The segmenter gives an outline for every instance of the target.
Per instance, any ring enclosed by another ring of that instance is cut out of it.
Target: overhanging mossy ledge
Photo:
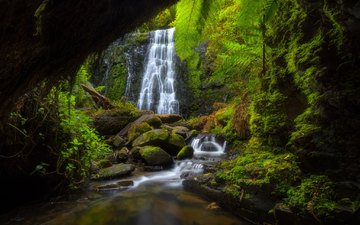
[[[102,50],[118,37],[130,31],[155,15],[162,9],[176,2],[176,0],[139,0],[135,1],[129,0],[116,1],[112,0],[102,1],[90,1],[80,0],[75,2],[70,0],[41,0],[29,1],[15,0],[13,1],[2,1],[0,9],[1,16],[0,21],[2,25],[1,32],[1,45],[0,52],[2,56],[0,60],[0,100],[2,104],[0,111],[0,121],[4,121],[18,99],[41,81],[48,79],[50,84],[55,84],[59,80],[72,77],[75,73],[79,66],[90,53]]]

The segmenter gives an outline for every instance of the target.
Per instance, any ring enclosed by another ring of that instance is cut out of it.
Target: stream
[[[221,209],[215,204],[203,199],[197,195],[184,190],[182,186],[183,176],[195,175],[203,172],[205,166],[210,166],[227,156],[224,152],[226,146],[226,142],[221,144],[216,141],[214,136],[210,135],[200,135],[193,139],[191,143],[194,148],[194,156],[191,160],[175,161],[175,165],[172,169],[155,172],[143,172],[127,178],[114,180],[90,183],[89,190],[76,200],[66,201],[56,201],[38,205],[28,206],[14,211],[0,217],[0,224],[21,224],[32,225],[36,224],[57,225],[71,224],[78,225],[108,225],[112,224],[131,225],[247,225],[249,224]],[[127,189],[121,190],[109,190],[100,192],[96,191],[96,186],[125,180],[132,180],[134,184]]]

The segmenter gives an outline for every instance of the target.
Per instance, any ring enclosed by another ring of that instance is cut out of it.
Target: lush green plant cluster
[[[288,191],[288,198],[285,199],[285,201],[288,205],[292,207],[296,207],[300,209],[305,209],[317,215],[325,215],[334,210],[336,206],[336,202],[334,201],[335,193],[332,186],[332,183],[328,177],[321,175],[312,175],[308,178],[303,179],[300,185],[296,187],[291,187]]]
[[[258,143],[252,143],[242,155],[231,161],[223,161],[219,168],[223,169],[216,174],[217,179],[225,181],[227,185],[235,184],[245,188],[248,187],[264,187],[269,189],[276,195],[280,196],[286,194],[287,189],[297,180],[300,178],[301,173],[296,163],[296,158],[292,153],[275,154],[270,151],[265,151],[261,150],[262,146]],[[253,138],[250,142],[256,142]],[[255,149],[254,146],[256,146],[261,149]]]
[[[104,142],[103,138],[99,136],[95,130],[88,125],[92,120],[81,111],[76,109],[75,108],[75,97],[66,92],[60,92],[56,94],[59,108],[60,124],[61,129],[59,132],[68,137],[68,140],[63,140],[58,161],[58,167],[65,169],[65,175],[71,182],[72,187],[76,187],[76,183],[82,178],[86,176],[90,168],[92,160],[103,158],[110,153],[110,147]],[[58,91],[54,89],[49,96],[49,100],[55,97],[55,92]]]
[[[335,209],[335,201],[331,183],[325,175],[313,176],[301,173],[298,163],[306,163],[307,158],[298,158],[301,152],[310,152],[338,155],[355,150],[354,141],[342,135],[349,134],[346,130],[352,128],[355,133],[357,129],[342,117],[353,111],[342,103],[355,98],[355,84],[349,84],[349,80],[356,81],[354,68],[349,65],[355,60],[342,52],[346,45],[345,29],[341,23],[342,13],[333,5],[329,5],[326,0],[317,7],[313,8],[298,0],[278,1],[265,0],[261,1],[239,0],[203,1],[182,0],[177,8],[176,27],[176,47],[180,58],[186,62],[189,70],[188,81],[194,93],[198,93],[199,98],[207,99],[207,89],[214,90],[210,95],[214,98],[219,93],[218,89],[222,88],[232,98],[236,96],[245,96],[240,103],[223,108],[209,116],[191,120],[194,125],[201,127],[213,120],[211,132],[221,134],[233,141],[239,140],[239,136],[232,136],[232,129],[239,127],[239,121],[243,122],[247,115],[251,133],[249,143],[241,149],[241,154],[234,160],[222,163],[217,178],[231,187],[239,185],[243,187],[258,186],[268,186],[282,198],[288,196],[286,203],[292,206],[302,208],[318,215],[324,215]],[[237,188],[229,188],[226,190],[239,194]],[[322,18],[315,23],[313,18]],[[348,69],[344,73],[340,68]],[[235,120],[239,116],[244,120]],[[352,118],[359,118],[353,113]],[[295,187],[299,181],[301,186]]]

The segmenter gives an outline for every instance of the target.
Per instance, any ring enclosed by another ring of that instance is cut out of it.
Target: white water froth
[[[184,161],[178,161],[173,169],[166,171],[156,172],[156,174],[147,176],[143,176],[139,177],[135,180],[134,179],[134,184],[132,188],[135,188],[146,182],[155,182],[164,183],[167,185],[165,186],[177,187],[182,185],[182,182],[181,175],[187,172],[189,172],[193,174],[201,174],[203,171],[203,165],[199,163],[195,163],[188,160]]]
[[[214,135],[199,135],[193,139],[191,143],[191,145],[194,149],[194,156],[199,155],[216,156],[220,156],[225,154],[225,151],[227,143],[225,140],[222,145],[217,141]]]
[[[204,169],[204,164],[213,162],[220,158],[221,156],[225,154],[226,144],[226,140],[222,144],[217,141],[215,136],[210,134],[201,134],[196,137],[192,140],[191,145],[194,149],[194,159],[187,160],[181,161],[176,161],[174,168],[170,170],[157,172],[150,175],[141,176],[134,180],[134,186],[131,188],[136,188],[141,185],[145,183],[161,183],[169,187],[177,187],[181,186],[183,181],[182,176],[184,174],[189,174],[194,175],[203,173]],[[201,159],[195,159],[201,157]]]
[[[174,82],[175,80],[175,58],[174,35],[175,28],[164,30],[158,30],[151,32],[151,40],[149,48],[146,67],[142,82],[140,94],[137,105],[139,109],[152,110],[159,114],[175,113],[179,114],[179,103],[176,97]]]

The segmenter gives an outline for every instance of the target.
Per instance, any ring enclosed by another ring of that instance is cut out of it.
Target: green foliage
[[[111,86],[108,89],[106,93],[107,97],[108,97],[113,100],[120,100],[123,95],[125,91],[127,75],[127,69],[125,63],[117,63],[112,66],[110,72],[113,81]]]
[[[320,175],[311,175],[309,178],[303,179],[300,185],[295,188],[291,187],[287,192],[288,196],[284,201],[290,206],[308,210],[308,211],[317,215],[326,215],[330,213],[335,209],[336,205],[334,198],[335,193],[332,187],[332,183],[328,177]]]
[[[235,108],[235,104],[233,103],[215,112],[215,117],[219,124],[214,128],[210,131],[213,133],[221,135],[225,137],[227,141],[231,142],[235,141],[237,137],[234,128],[234,120]]]
[[[223,180],[228,184],[233,184],[245,187],[262,187],[266,186],[271,188],[274,194],[284,194],[289,186],[298,179],[300,175],[300,171],[295,162],[296,158],[292,153],[279,154],[275,154],[269,151],[265,151],[260,147],[262,146],[255,143],[251,143],[244,152],[235,159],[230,161],[223,161],[220,166],[221,170],[215,174],[218,180]],[[254,148],[255,144],[259,147]]]
[[[75,109],[75,97],[65,92],[60,92],[58,95],[59,112],[61,121],[60,125],[63,133],[67,134],[70,139],[63,143],[58,166],[65,167],[65,175],[72,181],[71,184],[75,186],[76,176],[82,177],[86,176],[91,166],[91,160],[98,159],[103,157],[110,153],[110,149],[108,145],[106,145],[103,139],[98,135],[94,129],[89,127],[90,118],[82,113],[81,111]]]
[[[91,120],[88,116],[84,115],[81,111],[75,109],[75,97],[65,92],[58,92],[54,88],[47,99],[50,100],[57,97],[59,107],[60,123],[61,133],[66,136],[69,140],[62,140],[61,149],[58,161],[58,168],[64,168],[65,176],[70,180],[71,188],[76,188],[76,183],[83,177],[87,175],[91,165],[91,160],[99,159],[104,157],[110,153],[110,148],[96,132],[93,128],[90,128],[89,124]]]
[[[71,88],[71,94],[76,97],[75,98],[76,107],[93,106],[93,102],[91,98],[88,95],[82,88],[80,85],[82,84],[86,84],[90,78],[91,77],[91,73],[89,71],[89,65],[87,60],[79,69],[77,73],[74,81]]]

